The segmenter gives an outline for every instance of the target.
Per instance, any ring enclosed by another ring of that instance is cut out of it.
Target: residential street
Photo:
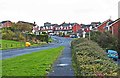
[[[41,50],[46,50],[44,49],[52,48],[60,46],[65,46],[65,48],[62,54],[58,60],[57,60],[53,66],[52,72],[49,73],[48,76],[74,76],[74,72],[72,68],[71,54],[70,43],[72,39],[68,38],[65,38],[53,36],[52,38],[54,39],[54,42],[44,46],[40,47],[32,48],[18,49],[10,50],[6,50],[2,51],[2,59],[10,58],[13,57],[25,54],[30,53]]]
[[[1,56],[2,54],[2,59],[13,57],[21,55],[30,53],[42,50],[49,49],[50,48],[54,48],[60,46],[64,46],[68,44],[70,44],[68,43],[72,40],[71,39],[59,37],[53,36],[52,37],[54,40],[54,42],[48,44],[43,46],[37,47],[33,47],[21,49],[17,49],[7,50],[0,51]]]
[[[53,67],[52,71],[48,73],[49,78],[51,76],[74,76],[74,72],[72,66],[71,55],[70,42],[73,40],[70,38],[66,38],[54,36],[51,37],[54,39],[54,42],[48,44],[43,46],[37,47],[33,47],[21,49],[17,49],[7,50],[0,51],[1,56],[2,54],[2,58],[0,58],[0,59],[4,59],[13,57],[21,55],[30,53],[38,51],[47,49],[52,48],[58,47],[61,46],[65,46],[65,48],[62,53],[62,54],[57,60],[54,64]],[[119,59],[117,63],[116,61],[116,63],[120,64],[120,60]]]

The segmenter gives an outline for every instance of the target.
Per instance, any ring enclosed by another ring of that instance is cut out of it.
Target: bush
[[[15,35],[15,33],[10,30],[2,30],[2,39],[11,40],[12,40]]]
[[[120,45],[119,39],[118,39],[109,32],[104,32],[102,33],[98,31],[96,32],[91,32],[91,40],[92,40],[96,42],[101,46],[99,47],[103,47],[102,48],[107,50],[108,49],[112,49],[118,51],[120,57],[120,47],[119,49]]]
[[[19,41],[25,41],[25,37],[20,33],[18,36]]]
[[[72,40],[71,46],[72,44],[72,51],[73,63],[76,73],[77,76],[96,76],[100,75],[105,76],[117,76],[118,67],[117,65],[112,59],[108,58],[106,54],[102,48],[100,48],[98,44],[94,42],[87,39],[80,38],[82,39],[77,39],[73,41]]]
[[[46,34],[40,34],[42,35],[37,35],[36,38],[41,41],[43,42],[44,41],[48,43],[48,35]]]

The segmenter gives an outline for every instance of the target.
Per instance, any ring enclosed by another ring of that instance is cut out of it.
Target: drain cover
[[[70,64],[57,64],[57,66],[64,67],[64,66],[68,66]]]

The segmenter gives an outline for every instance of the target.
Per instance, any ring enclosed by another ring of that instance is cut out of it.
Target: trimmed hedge
[[[98,44],[94,42],[87,39],[80,38],[82,39],[77,39],[73,40],[71,44],[72,48],[72,55],[73,65],[75,70],[75,74],[78,76],[117,76],[118,66],[112,59],[108,58],[106,52],[103,52],[105,51],[101,48],[100,48]]]

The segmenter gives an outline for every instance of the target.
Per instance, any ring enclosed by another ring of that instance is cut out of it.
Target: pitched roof
[[[12,21],[6,20],[6,21],[2,21],[1,23],[10,22]]]
[[[117,19],[110,24],[109,25],[111,26],[117,22],[120,21],[120,18]]]
[[[109,19],[105,21],[98,26],[99,27],[103,24],[107,22],[109,22],[113,20]]]
[[[83,28],[90,27],[92,25],[90,24],[86,24],[88,25],[82,24],[81,23],[82,27]]]
[[[24,23],[29,24],[35,26],[36,26],[36,24],[27,22],[21,21],[16,22],[19,23]]]

